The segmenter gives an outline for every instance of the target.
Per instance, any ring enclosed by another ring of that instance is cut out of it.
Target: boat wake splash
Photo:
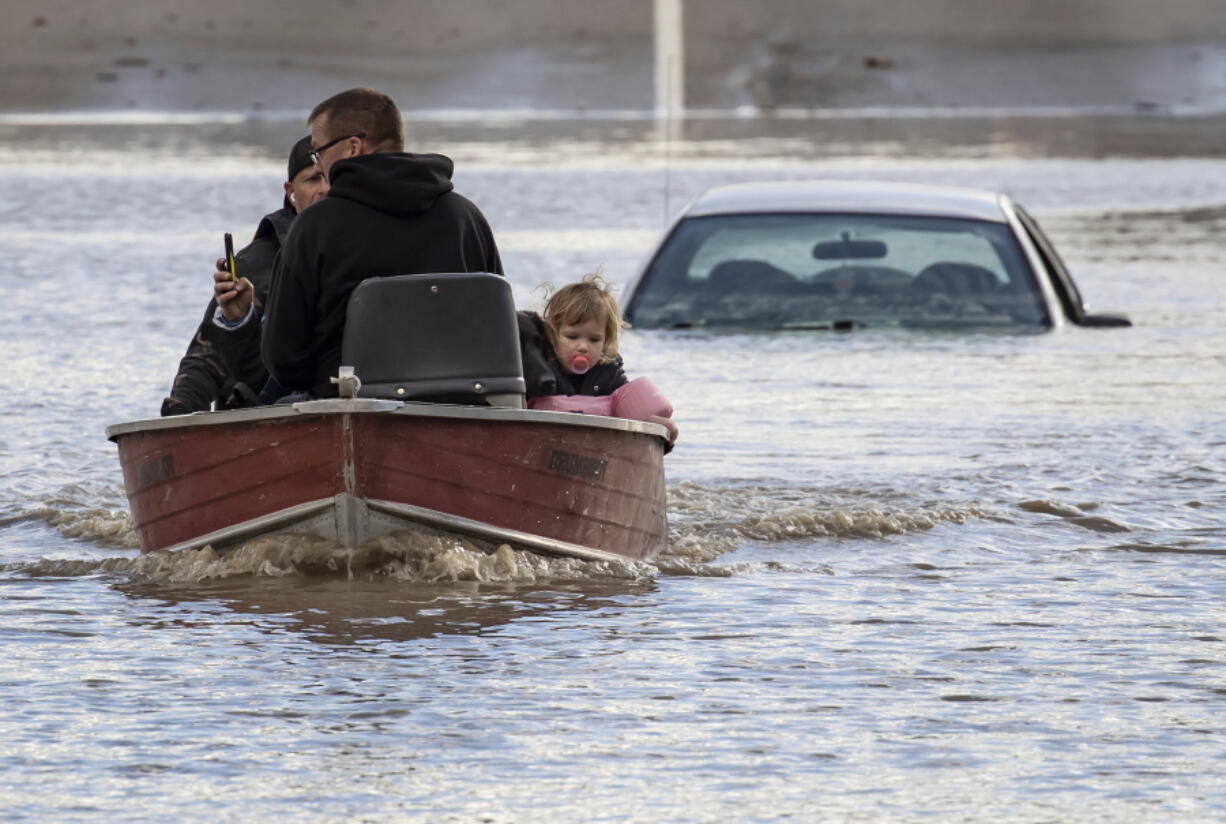
[[[331,576],[388,579],[424,583],[468,582],[518,584],[594,580],[639,580],[659,574],[724,576],[735,574],[736,566],[717,566],[710,563],[750,542],[767,544],[818,539],[879,539],[929,530],[940,524],[960,524],[977,518],[1000,518],[1001,514],[976,506],[918,504],[904,495],[883,491],[758,486],[723,486],[681,482],[669,488],[669,543],[655,563],[595,561],[542,555],[431,532],[400,532],[371,541],[354,551],[315,535],[277,534],[257,538],[220,553],[211,548],[98,559],[46,559],[9,566],[8,571],[37,576],[83,576],[95,574],[119,574],[150,583],[174,584],[242,577]],[[137,542],[127,510],[101,505],[96,496],[88,502],[56,501],[28,510],[15,520],[42,520],[67,538],[85,540],[112,549],[136,549]]]
[[[119,574],[141,583],[174,585],[244,577],[281,578],[295,576],[304,577],[381,578],[417,583],[444,583],[519,584],[602,579],[638,580],[654,573],[652,565],[632,562],[602,562],[545,557],[503,545],[488,551],[464,539],[403,531],[371,541],[354,551],[329,540],[310,535],[282,534],[260,537],[219,554],[210,547],[170,552],[158,551],[130,557],[95,559],[44,559],[31,563],[5,565],[5,571],[40,577],[79,577],[100,574]]]
[[[1000,514],[979,506],[916,504],[903,498],[887,505],[882,502],[895,496],[863,490],[784,489],[764,486],[716,488],[685,482],[669,488],[669,545],[656,563],[669,572],[695,572],[699,566],[739,548],[747,541],[769,543],[818,539],[877,539],[929,530],[940,524],[961,524],[979,518],[1000,519]],[[717,574],[728,574],[726,568],[720,568]]]

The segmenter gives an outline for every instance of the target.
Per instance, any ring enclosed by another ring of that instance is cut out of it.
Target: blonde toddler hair
[[[612,292],[612,286],[598,273],[591,273],[583,277],[580,281],[566,285],[556,290],[548,299],[542,315],[551,344],[555,346],[562,326],[582,324],[594,319],[603,318],[605,335],[604,349],[600,362],[611,362],[618,357],[618,339],[620,329],[628,325],[622,320],[618,303]]]

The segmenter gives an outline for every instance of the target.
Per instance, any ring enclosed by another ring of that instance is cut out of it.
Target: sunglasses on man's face
[[[323,152],[332,147],[344,141],[354,137],[361,139],[365,138],[365,133],[356,133],[339,137],[319,147],[312,147],[309,154],[310,159],[314,165],[320,165],[320,160]]]

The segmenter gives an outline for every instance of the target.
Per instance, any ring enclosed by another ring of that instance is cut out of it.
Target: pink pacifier
[[[578,355],[572,358],[570,366],[573,374],[582,374],[589,370],[591,366],[589,358],[583,355]]]

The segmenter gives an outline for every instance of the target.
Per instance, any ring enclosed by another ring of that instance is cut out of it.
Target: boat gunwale
[[[106,428],[106,437],[113,442],[123,436],[140,433],[242,423],[258,423],[314,416],[327,417],[345,414],[368,414],[465,420],[534,423],[625,431],[655,436],[667,441],[667,431],[664,426],[649,422],[581,413],[399,401],[391,400],[355,398],[351,399],[325,399],[278,405],[233,410],[198,412],[185,415],[146,419],[112,424]]]

